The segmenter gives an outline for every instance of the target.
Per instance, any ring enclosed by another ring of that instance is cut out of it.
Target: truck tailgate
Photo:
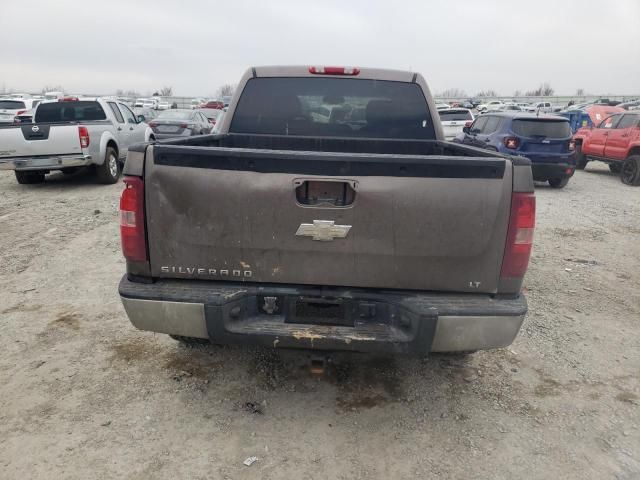
[[[496,292],[504,249],[512,191],[512,163],[503,158],[495,158],[285,151],[211,147],[185,147],[158,145],[148,148],[145,169],[146,212],[151,269],[153,277],[249,281],[280,283],[489,293]],[[345,190],[344,202],[310,201],[304,195],[310,188],[321,199],[331,198],[337,184]]]
[[[10,158],[64,155],[81,154],[82,150],[79,139],[78,125],[62,124],[58,125],[52,124],[35,124],[31,123],[15,126],[8,126],[0,127],[0,160]]]

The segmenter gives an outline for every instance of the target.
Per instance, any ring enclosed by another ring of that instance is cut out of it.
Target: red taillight
[[[511,209],[504,256],[501,271],[501,276],[504,277],[516,278],[523,277],[527,269],[531,252],[535,223],[535,197],[533,193],[526,193],[514,192],[512,196]]]
[[[473,121],[468,121],[466,122],[465,123],[465,127],[471,127],[471,126],[473,123]]]
[[[503,141],[503,145],[504,144],[506,148],[513,149],[517,149],[519,145],[519,139],[516,137],[505,137]]]
[[[154,128],[156,128],[158,126],[157,122],[152,121],[148,123],[149,127]]]
[[[575,149],[575,140],[571,139],[569,142],[568,147],[569,151],[574,151]]]
[[[20,115],[26,112],[28,110],[21,110],[17,112],[16,115]]]
[[[343,67],[321,66],[310,66],[308,71],[312,74],[337,75],[350,75],[354,76],[360,74],[360,69],[353,67]]]
[[[121,195],[120,204],[120,211],[121,217],[120,226],[122,250],[125,258],[130,261],[137,262],[143,262],[148,260],[146,242],[144,214],[144,184],[142,179],[138,177],[128,176],[124,177],[125,188]]]
[[[78,131],[81,148],[88,148],[90,144],[90,139],[87,127],[82,126],[78,126]]]
[[[79,101],[78,97],[64,97],[57,100],[60,102],[64,102]]]

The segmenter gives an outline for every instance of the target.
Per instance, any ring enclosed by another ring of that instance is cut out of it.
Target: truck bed
[[[147,230],[151,275],[156,278],[182,278],[252,282],[486,293],[497,293],[509,216],[514,164],[529,164],[526,159],[511,159],[486,151],[445,142],[426,140],[391,140],[231,134],[161,142],[147,148],[143,163],[131,155],[124,173],[140,175],[144,166]]]

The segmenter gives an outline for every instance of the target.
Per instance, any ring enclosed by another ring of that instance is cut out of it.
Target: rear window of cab
[[[394,81],[348,78],[270,77],[250,79],[243,90],[231,122],[230,133],[314,136],[359,137],[407,139],[435,139],[434,127],[426,100],[419,85],[415,83]]]
[[[14,110],[26,108],[25,103],[21,101],[13,100],[0,100],[0,109]]]
[[[67,101],[61,102],[42,103],[37,107],[34,119],[35,123],[46,122],[68,122],[85,121],[106,120],[106,115],[100,104],[96,101]]]
[[[472,114],[467,110],[459,110],[455,111],[455,110],[450,111],[444,110],[439,110],[439,114],[441,121],[460,121],[473,120]]]

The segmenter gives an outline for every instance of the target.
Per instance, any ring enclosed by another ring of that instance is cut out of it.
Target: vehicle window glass
[[[484,126],[485,126],[488,119],[488,117],[482,117],[478,119],[472,124],[470,131],[470,133],[476,133],[474,134],[481,133],[483,130]]]
[[[222,110],[212,109],[205,109],[201,112],[207,119],[214,118],[212,119],[217,119],[220,115],[222,112]]]
[[[137,123],[135,115],[133,113],[129,108],[122,104],[119,104],[120,109],[122,112],[124,116],[127,123],[129,123],[133,124]]]
[[[205,116],[201,113],[198,114],[199,118],[199,121],[202,123],[207,123],[208,121]]]
[[[117,107],[115,103],[111,102],[108,102],[108,104],[116,118],[118,123],[124,123],[124,119],[120,111]]]
[[[435,139],[435,132],[427,104],[419,85],[415,83],[351,78],[304,77],[300,78],[255,78],[248,81],[239,99],[230,128],[230,132],[237,133],[354,137]]]
[[[617,127],[618,123],[620,120],[622,116],[622,114],[617,114],[609,117],[602,121],[599,128],[612,129],[618,128]]]
[[[472,120],[472,116],[470,112],[465,110],[454,110],[450,111],[442,110],[438,112],[440,116],[441,121],[459,121]]]
[[[621,120],[619,122],[616,128],[621,129],[632,127],[637,125],[640,118],[640,116],[627,114],[623,116]]]
[[[37,107],[34,121],[37,123],[42,122],[70,122],[87,121],[106,120],[106,115],[101,105],[96,101],[87,101],[76,101],[60,102],[42,103]]]
[[[555,138],[555,139],[571,137],[572,132],[568,121],[555,120],[519,119],[514,120],[511,128],[514,133],[523,137],[534,137]]]
[[[491,117],[487,117],[487,122],[484,127],[481,133],[484,134],[490,134],[496,131],[500,123],[500,117],[492,116]]]
[[[21,101],[7,100],[0,100],[0,109],[9,109],[7,110],[21,109],[26,108],[25,103]]]
[[[169,119],[184,120],[188,120],[192,119],[193,112],[190,110],[182,110],[175,109],[171,110],[165,110],[158,114],[157,117],[159,119]]]

